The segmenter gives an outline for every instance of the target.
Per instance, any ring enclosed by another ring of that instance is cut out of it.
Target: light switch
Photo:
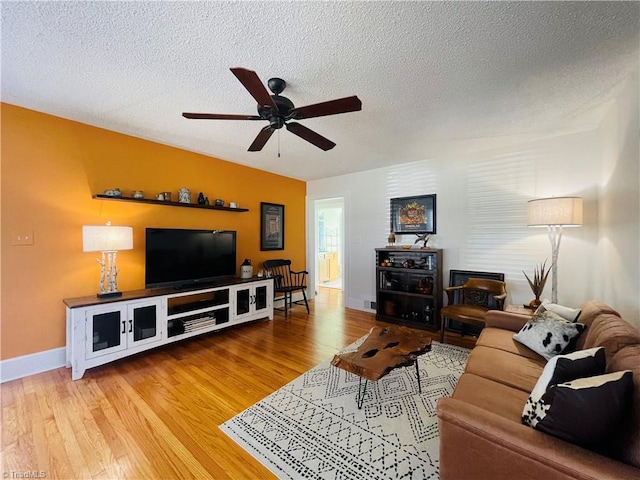
[[[18,232],[12,232],[12,245],[34,245],[34,238],[33,232],[23,231]]]

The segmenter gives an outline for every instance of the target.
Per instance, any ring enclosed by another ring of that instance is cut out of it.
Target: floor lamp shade
[[[581,197],[551,197],[547,198],[535,199],[528,202],[528,226],[541,227],[547,227],[552,249],[552,303],[558,303],[557,292],[557,269],[559,250],[563,227],[573,227],[582,225],[583,221],[583,202]]]
[[[126,226],[113,226],[107,223],[107,225],[99,226],[82,226],[83,238],[83,252],[102,252],[102,259],[96,259],[101,267],[100,282],[99,284],[100,292],[96,295],[101,298],[106,297],[115,297],[123,294],[117,290],[117,276],[119,272],[116,263],[116,256],[118,251],[123,250],[131,250],[133,247],[133,228]]]
[[[528,202],[528,226],[547,226],[551,225],[572,226],[577,226],[582,225],[583,217],[583,205],[582,198],[578,197],[553,197],[549,198],[534,199]]]

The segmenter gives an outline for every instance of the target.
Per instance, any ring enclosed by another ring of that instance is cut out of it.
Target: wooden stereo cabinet
[[[72,380],[80,379],[87,368],[91,368],[162,345],[216,330],[263,318],[273,319],[273,278],[236,279],[205,288],[201,286],[177,291],[172,288],[149,289],[123,293],[121,297],[100,299],[95,296],[65,299],[67,324],[66,365],[72,369]]]
[[[411,327],[437,331],[441,328],[441,323],[440,311],[442,307],[442,249],[398,248],[377,248],[376,253],[376,319],[402,324]]]

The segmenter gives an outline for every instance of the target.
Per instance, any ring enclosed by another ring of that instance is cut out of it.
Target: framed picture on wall
[[[391,217],[391,231],[396,234],[436,234],[436,194],[395,198],[390,199]]]
[[[262,202],[261,201],[260,220],[260,251],[275,250],[284,250],[284,205]]]

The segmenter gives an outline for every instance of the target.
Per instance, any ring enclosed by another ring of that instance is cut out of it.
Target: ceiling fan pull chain
[[[280,157],[280,130],[278,130],[278,153],[277,155],[279,159]]]

